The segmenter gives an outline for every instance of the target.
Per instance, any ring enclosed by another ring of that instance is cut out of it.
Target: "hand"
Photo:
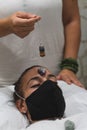
[[[69,84],[73,83],[78,86],[81,87],[83,87],[84,89],[84,87],[77,78],[75,74],[76,73],[74,73],[71,71],[67,69],[65,69],[61,70],[61,71],[57,77],[58,80],[62,80]]]
[[[29,34],[30,32],[34,30],[34,27],[35,23],[41,19],[41,17],[39,16],[24,12],[16,12],[16,13],[9,17],[9,24],[11,32],[12,33],[13,33],[22,38],[23,38]]]

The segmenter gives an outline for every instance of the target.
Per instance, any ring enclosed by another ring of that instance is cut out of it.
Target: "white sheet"
[[[0,127],[2,127],[4,126],[4,123],[7,128],[5,129],[7,129],[9,125],[13,128],[20,128],[18,129],[23,128],[25,128],[28,124],[27,118],[20,113],[15,106],[14,102],[13,101],[13,96],[14,86],[7,86],[9,87],[0,88]],[[1,130],[3,129],[0,128],[0,129]]]
[[[66,120],[69,120],[74,122],[75,124],[75,130],[87,130],[87,121],[86,123],[87,119],[87,113],[81,113],[83,114],[78,114],[71,117],[65,119],[59,120],[58,119],[54,121],[41,121],[34,124],[27,128],[26,130],[65,130],[64,124]]]
[[[64,124],[66,120],[69,120],[74,122],[75,126],[75,130],[87,130],[87,113],[80,113],[82,114],[78,114],[71,117],[65,118],[67,119],[58,120],[58,119],[54,121],[50,121],[52,120],[48,121],[49,120],[42,121],[37,122],[33,124],[26,128],[20,128],[22,129],[19,128],[11,127],[11,125],[7,123],[4,123],[0,128],[0,130],[65,130]]]
[[[62,81],[59,81],[58,83],[62,90],[65,98],[66,104],[66,108],[65,113],[66,117],[70,117],[70,116],[84,112],[87,112],[87,90],[84,89],[73,84],[69,85],[66,83]]]
[[[66,120],[70,120],[74,121],[76,127],[75,130],[87,130],[87,97],[87,91],[72,84],[73,85],[68,85],[64,82],[62,81],[58,81],[59,86],[61,87],[66,101],[66,109],[65,114],[66,118],[59,120],[58,119],[54,121],[49,120],[51,121],[46,120],[44,121],[40,121],[31,125],[28,127],[27,127],[29,124],[25,116],[22,115],[16,108],[13,102],[13,97],[12,97],[14,89],[14,86],[9,86],[4,88],[0,88],[0,130],[64,130],[64,123]]]

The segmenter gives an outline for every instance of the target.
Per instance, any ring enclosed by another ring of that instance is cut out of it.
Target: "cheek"
[[[27,90],[26,90],[25,94],[25,98],[26,98],[32,94],[36,89],[37,91],[37,88],[32,88]]]

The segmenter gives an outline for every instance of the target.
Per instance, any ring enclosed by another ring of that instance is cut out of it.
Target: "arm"
[[[12,33],[15,34],[20,37],[23,38],[29,34],[33,29],[34,31],[34,26],[37,21],[40,20],[40,17],[36,15],[24,12],[17,12],[15,13],[10,16],[6,18],[0,19],[0,37],[2,37]]]
[[[11,33],[11,30],[9,24],[9,19],[7,18],[2,18],[4,19],[0,19],[0,37],[5,36]]]
[[[63,0],[63,16],[62,14],[63,18],[64,32],[65,40],[64,53],[63,58],[70,58],[77,59],[78,53],[80,42],[80,37],[81,33],[80,26],[80,18],[79,13],[78,4],[77,0]],[[63,69],[63,71],[62,69],[57,77],[58,80],[63,80],[69,84],[73,83],[79,86],[83,87],[83,86],[80,82],[75,74],[75,73],[70,70],[66,69]]]
[[[68,58],[71,57],[76,59],[78,55],[78,53],[80,42],[80,32],[81,34],[80,27],[80,19],[78,5],[77,0],[63,0],[63,21],[64,27],[65,43],[64,58]]]

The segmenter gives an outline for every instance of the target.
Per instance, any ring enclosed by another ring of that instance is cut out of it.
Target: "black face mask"
[[[63,117],[65,108],[65,101],[63,96],[62,93],[61,89],[58,87],[57,83],[49,80],[46,81],[35,91],[26,99],[26,103],[31,116],[31,118],[33,121],[38,120],[40,120],[52,118],[59,118]]]

